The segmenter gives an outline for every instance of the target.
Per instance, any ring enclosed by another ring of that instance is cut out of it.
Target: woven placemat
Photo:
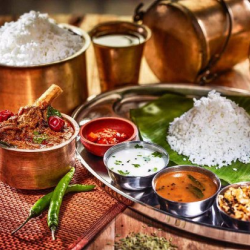
[[[5,184],[0,181],[0,249],[20,250],[25,249],[39,250],[46,249],[60,250],[65,249],[81,249],[106,225],[118,214],[126,208],[126,205],[118,201],[111,196],[104,190],[105,186],[100,187],[100,182],[93,176],[77,161],[76,168],[76,172],[71,183],[92,184],[97,185],[94,191],[68,194],[64,197],[60,213],[60,224],[56,234],[56,240],[52,242],[51,233],[47,225],[47,211],[37,218],[32,219],[20,230],[14,236],[10,233],[21,224],[27,217],[32,206],[37,199],[51,191],[51,189],[40,191],[27,191],[14,189]]]

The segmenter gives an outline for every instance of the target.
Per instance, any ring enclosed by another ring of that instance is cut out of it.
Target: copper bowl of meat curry
[[[75,146],[76,138],[79,132],[79,127],[75,120],[67,115],[61,113],[61,119],[64,121],[63,130],[59,132],[54,131],[50,133],[42,134],[42,127],[32,127],[28,129],[24,127],[20,129],[25,132],[23,136],[23,132],[18,133],[11,139],[12,133],[15,133],[15,122],[11,121],[11,118],[4,123],[0,123],[0,131],[4,135],[6,140],[15,140],[16,144],[10,144],[6,143],[8,147],[4,147],[1,143],[0,152],[0,180],[12,187],[19,189],[32,189],[32,190],[49,188],[57,185],[58,181],[68,172],[71,166],[74,166],[75,156]],[[18,111],[24,114],[13,115],[13,120],[17,118],[20,126],[20,119],[27,120],[26,114],[30,114],[26,123],[33,123],[39,115],[44,116],[45,107],[40,114],[39,111],[39,107],[24,107],[24,111],[21,109]],[[36,135],[36,139],[39,140],[45,134],[48,138],[45,143],[39,147],[38,143],[32,143],[34,142],[28,139],[33,135],[33,141]],[[18,136],[25,137],[25,145],[29,145],[25,148],[23,144],[22,138],[20,138],[20,143]],[[46,123],[44,119],[42,119],[41,124]],[[44,129],[49,129],[47,124]],[[25,127],[26,121],[22,121]],[[1,131],[7,130],[4,132]]]

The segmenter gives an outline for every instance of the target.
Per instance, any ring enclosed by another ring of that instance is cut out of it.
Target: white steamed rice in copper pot
[[[58,26],[55,21],[49,18],[48,15],[33,11],[29,11],[31,12],[23,14],[16,22],[6,22],[0,29],[0,64],[15,66],[28,66],[45,64],[55,62],[66,58],[72,55],[81,49],[83,45],[83,39],[79,36],[68,30]]]

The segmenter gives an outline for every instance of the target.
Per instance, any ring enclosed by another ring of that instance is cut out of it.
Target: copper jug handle
[[[133,21],[137,23],[143,20],[143,18],[145,11],[142,10],[142,8],[144,5],[144,3],[140,3],[135,9],[133,19]],[[180,0],[168,0],[163,2],[165,3],[163,4],[166,4],[167,1],[167,4],[178,2]],[[162,0],[156,0],[152,3],[151,7],[155,5],[159,2],[164,1]]]
[[[200,84],[200,85],[204,85],[214,80],[217,76],[217,74],[216,73],[212,73],[211,70],[217,63],[220,59],[222,55],[226,49],[228,44],[231,37],[233,21],[233,19],[231,11],[224,0],[215,0],[217,1],[221,4],[224,9],[225,10],[228,17],[228,33],[226,39],[222,48],[220,52],[218,53],[216,53],[212,56],[207,65],[202,71],[200,71],[198,76],[196,80],[196,82]]]
[[[143,17],[145,12],[140,9],[145,5],[142,3],[140,3],[136,8],[134,12],[133,21],[137,23],[138,22],[143,20]]]

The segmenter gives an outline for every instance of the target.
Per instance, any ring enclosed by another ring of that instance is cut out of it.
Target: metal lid
[[[196,82],[203,83],[212,80],[211,74],[212,70],[219,60],[227,47],[231,35],[232,27],[232,16],[230,8],[224,0],[213,1],[209,0],[198,1],[188,0],[182,1],[171,0],[167,1],[156,1],[146,12],[140,11],[141,5],[137,7],[134,17],[135,21],[143,20],[143,23],[150,27],[152,31],[152,39],[146,44],[145,54],[148,64],[157,77],[162,81],[169,82]],[[232,66],[230,61],[225,66],[226,69]]]
[[[155,74],[161,81],[170,82],[193,82],[196,78],[197,74],[204,66],[207,60],[205,39],[200,27],[191,15],[188,9],[179,4],[167,1],[162,1],[151,6],[145,14],[143,18],[143,23],[150,27],[152,31],[152,36],[146,45],[145,50],[145,57],[150,67]]]

